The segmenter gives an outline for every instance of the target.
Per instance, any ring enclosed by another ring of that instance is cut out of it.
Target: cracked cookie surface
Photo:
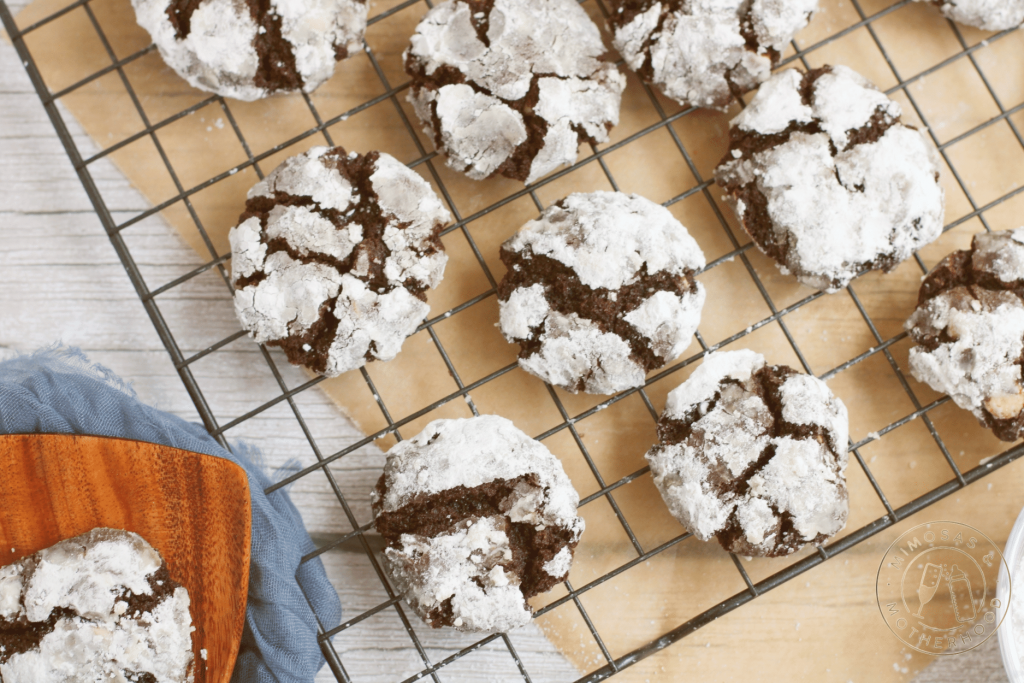
[[[430,311],[424,292],[440,283],[447,260],[438,233],[451,217],[426,180],[386,153],[348,154],[341,148],[318,147],[289,159],[251,189],[238,225],[230,230],[235,311],[242,325],[256,341],[281,348],[291,362],[332,377],[375,360],[391,360]]]
[[[1024,227],[1011,231],[978,234],[974,237],[971,249],[954,252],[941,261],[924,279],[919,294],[918,307],[905,324],[905,328],[917,345],[911,349],[909,358],[912,375],[935,390],[949,395],[960,408],[971,411],[980,422],[1002,440],[1013,441],[1024,435],[1024,387],[1022,381],[1024,346]]]
[[[608,22],[613,32],[613,43],[626,62],[645,82],[653,84],[663,93],[683,105],[724,110],[733,100],[769,78],[772,69],[796,33],[805,27],[818,5],[817,0],[614,0]]]
[[[59,543],[0,569],[0,679],[6,683],[92,683],[101,679],[139,683],[184,683],[193,681],[192,624],[188,591],[172,580],[158,552],[136,533],[102,527]]]
[[[944,15],[948,18],[959,23],[991,31],[1000,31],[1014,28],[1024,23],[1024,0],[915,0],[930,2],[939,7]]]
[[[777,262],[781,270],[809,286],[831,292],[846,286],[859,272],[870,269],[890,270],[941,234],[944,211],[944,194],[939,182],[939,160],[937,152],[922,133],[900,122],[901,107],[860,75],[844,66],[826,67],[803,74],[796,70],[782,71],[763,84],[747,108],[732,120],[730,149],[715,172],[716,179],[748,234],[762,251]]]
[[[448,166],[478,180],[498,174],[529,183],[576,159],[579,144],[607,142],[609,129],[618,123],[620,101],[626,78],[602,56],[606,50],[597,27],[575,0],[449,0],[431,9],[418,26],[405,53],[405,68],[412,80],[408,98],[436,147],[447,155]]]
[[[671,392],[658,426],[659,442],[646,455],[654,481],[671,514],[698,538],[705,541],[716,538],[725,549],[744,556],[786,556],[807,544],[819,545],[845,527],[848,511],[845,471],[848,457],[848,418],[846,408],[821,380],[784,366],[767,366],[762,355],[749,350],[711,353],[684,383]]]
[[[132,0],[138,24],[148,31],[167,65],[195,88],[250,102],[278,92],[301,91],[309,93],[333,75],[335,62],[361,50],[366,24],[366,0]]]
[[[385,567],[398,590],[425,622],[435,628],[450,626],[463,631],[490,632],[505,631],[528,623],[533,613],[526,600],[565,580],[585,522],[576,514],[579,498],[557,458],[503,417],[488,415],[467,419],[432,421],[420,434],[393,447],[388,453],[384,472],[371,496],[376,528],[388,543],[383,555]]]
[[[697,328],[706,293],[703,286],[693,275],[705,265],[704,255],[694,239],[667,209],[642,197],[615,192],[575,193],[546,209],[539,218],[529,222],[502,246],[500,257],[508,270],[498,289],[501,331],[508,341],[520,344],[519,365],[530,373],[568,391],[607,394],[642,385],[648,372],[674,360],[688,347]]]

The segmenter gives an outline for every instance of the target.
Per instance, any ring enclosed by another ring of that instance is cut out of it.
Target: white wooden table
[[[0,358],[60,341],[82,348],[93,359],[131,381],[143,401],[189,420],[199,418],[138,299],[12,47],[0,41]],[[393,681],[422,667],[397,619],[346,632],[346,641],[339,644],[346,665],[360,674],[355,680]],[[255,346],[240,341],[193,368],[205,392],[218,406],[228,406],[267,381],[266,374],[252,371],[261,365]],[[230,433],[261,448],[272,470],[297,457],[308,457],[308,449],[289,411],[271,410]],[[377,604],[381,589],[362,553],[337,550],[323,556],[329,575],[350,615]],[[323,543],[351,530],[324,478],[304,477],[290,492],[316,542]],[[201,265],[197,256],[157,217],[133,228],[133,252],[145,267],[187,269]],[[940,661],[915,678],[915,682],[1006,681],[994,639],[978,651]],[[511,636],[534,681],[572,681],[579,675],[532,624]],[[172,297],[162,298],[162,312],[176,330],[208,315],[224,324],[222,311],[211,312],[212,301],[224,298],[212,279],[176,288]],[[319,391],[301,393],[302,412],[320,441],[336,450],[363,437]],[[368,494],[379,473],[384,458],[372,446],[342,460],[336,469],[361,519],[368,519]],[[473,665],[442,670],[443,681],[479,681],[520,680],[503,645],[473,654]],[[90,168],[115,215],[146,209],[146,203],[111,163],[97,163]],[[465,637],[419,629],[429,656],[435,662],[468,643]],[[82,150],[94,147],[70,118],[71,133]],[[299,380],[298,371],[283,364],[291,382]],[[317,681],[335,680],[325,666]],[[10,4],[16,13],[24,3],[14,0]]]

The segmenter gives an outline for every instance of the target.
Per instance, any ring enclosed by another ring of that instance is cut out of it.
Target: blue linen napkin
[[[228,459],[244,468],[248,475],[253,519],[248,599],[245,627],[232,683],[311,683],[325,661],[317,644],[317,615],[326,630],[340,624],[341,608],[336,591],[329,582],[319,558],[300,564],[301,557],[315,548],[294,505],[282,489],[265,496],[264,489],[273,482],[256,463],[259,453],[242,445],[233,445],[234,453],[224,449],[198,424],[190,423],[139,402],[133,389],[106,367],[90,363],[80,349],[56,346],[0,363],[0,434],[43,433],[66,433],[117,437],[154,443]]]

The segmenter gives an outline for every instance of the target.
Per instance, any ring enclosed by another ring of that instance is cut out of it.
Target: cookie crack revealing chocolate
[[[235,310],[242,324],[258,342],[282,348],[291,363],[303,365],[321,374],[335,376],[374,360],[391,360],[429,312],[425,291],[440,283],[447,258],[438,234],[451,217],[426,181],[389,155],[375,151],[362,156],[336,148],[319,147],[287,160],[250,191],[245,211],[229,234],[232,250],[232,281],[235,288]]]
[[[1024,0],[916,0],[930,2],[940,8],[943,14],[948,18],[959,23],[991,31],[1001,31],[1015,28],[1024,23]]]
[[[944,194],[939,182],[938,154],[921,132],[900,122],[901,108],[856,72],[842,66],[826,67],[803,74],[795,70],[780,71],[762,86],[748,107],[731,122],[730,148],[714,175],[748,234],[762,251],[777,262],[782,273],[793,273],[801,283],[829,292],[838,291],[864,270],[881,269],[887,272],[941,234],[944,211]]]
[[[133,0],[138,23],[150,33],[166,63],[194,87],[243,100],[255,100],[277,92],[296,91],[311,92],[333,74],[335,62],[361,49],[366,23],[366,4],[363,0]]]
[[[404,56],[406,72],[413,78],[408,98],[437,148],[446,152],[449,166],[479,180],[498,174],[530,183],[562,165],[574,163],[580,142],[595,144],[607,141],[609,131],[618,121],[620,99],[626,80],[604,56],[605,49],[598,30],[582,8],[571,0],[450,0],[431,9],[420,23]]]
[[[193,680],[192,629],[187,589],[172,580],[166,565],[155,550],[135,533],[111,529],[95,529],[0,569],[0,679],[6,683],[73,683],[100,680],[127,680],[136,683],[178,683]]]
[[[646,373],[678,357],[689,346],[699,321],[706,292],[694,275],[705,265],[704,256],[696,242],[667,209],[639,196],[608,192],[571,195],[550,207],[537,219],[528,223],[502,246],[501,258],[508,270],[498,289],[501,331],[508,341],[520,344],[519,363],[526,371],[569,391],[609,394],[643,384]]]
[[[418,614],[432,627],[451,626],[464,631],[504,631],[527,623],[532,615],[526,600],[566,579],[584,524],[575,513],[579,498],[556,458],[502,417],[483,416],[465,420],[438,420],[429,424],[423,432],[389,450],[384,472],[371,495],[376,530],[385,538],[384,564],[395,586]]]
[[[917,345],[911,349],[909,358],[912,375],[935,390],[949,395],[959,407],[971,411],[980,422],[1002,440],[1013,441],[1024,435],[1024,315],[1024,227],[1012,231],[978,234],[973,239],[971,249],[952,253],[937,265],[922,282],[917,308],[905,324],[905,328]]]
[[[733,100],[768,79],[781,54],[797,32],[806,26],[818,4],[817,0],[790,0],[782,3],[765,0],[616,0],[608,21],[613,34],[613,43],[626,62],[645,82],[653,84],[667,96],[685,105],[724,110]]]
[[[820,545],[845,526],[849,506],[844,474],[848,455],[848,426],[846,409],[822,381],[784,366],[767,366],[760,354],[747,350],[710,354],[689,379],[671,393],[658,427],[659,441],[647,454],[654,482],[672,514],[701,541],[716,538],[726,550],[745,555],[772,556],[788,555],[807,544]]]

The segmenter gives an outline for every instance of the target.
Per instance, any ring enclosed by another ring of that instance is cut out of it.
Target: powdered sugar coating
[[[750,106],[734,119],[733,151],[716,170],[716,180],[726,189],[737,214],[762,249],[778,260],[784,272],[793,272],[802,283],[831,292],[843,287],[863,268],[892,267],[941,234],[944,211],[944,193],[938,182],[939,163],[936,151],[921,133],[899,123],[900,108],[859,74],[839,65],[814,74],[812,101],[803,102],[800,92],[805,77],[793,70],[778,73],[760,89]],[[763,196],[771,232],[758,224],[761,215],[749,213],[751,191]],[[790,130],[783,142],[769,144],[756,137],[778,134]],[[870,141],[860,142],[866,130]]]
[[[249,192],[250,206],[271,207],[247,218],[230,231],[236,312],[242,324],[258,342],[276,342],[288,349],[289,340],[302,338],[307,346],[319,339],[321,347],[290,351],[289,360],[306,364],[330,377],[361,366],[369,359],[391,360],[430,311],[420,292],[439,283],[448,257],[439,247],[437,232],[451,218],[427,182],[388,154],[364,158],[319,146],[287,160]],[[334,330],[325,329],[325,306],[333,314]],[[361,178],[362,190],[353,186],[350,176]]]
[[[1005,292],[979,300],[963,291],[951,291],[942,294],[918,308],[907,322],[907,329],[916,335],[945,331],[954,339],[931,351],[918,346],[910,350],[910,367],[915,378],[950,396],[957,405],[982,418],[984,407],[997,419],[1013,419],[1024,407],[1024,389],[1021,385],[1021,369],[1019,362],[1024,346],[1024,304],[1013,293]]]
[[[769,78],[772,67],[796,33],[806,26],[812,13],[817,9],[818,0],[673,0],[633,3],[620,1],[609,22],[613,30],[613,43],[630,67],[672,99],[692,106],[724,109],[738,92],[746,92]]]
[[[366,24],[367,7],[364,0],[270,0],[268,8],[261,11],[240,0],[206,0],[198,4],[189,16],[181,16],[192,9],[191,5],[173,0],[132,0],[138,23],[150,33],[165,62],[194,87],[244,101],[260,99],[280,90],[296,89],[277,83],[288,78],[276,72],[289,69],[281,61],[280,53],[271,58],[257,46],[263,42],[279,39],[289,54],[302,91],[311,92],[332,76],[336,60],[361,50]]]
[[[1024,352],[1024,303],[1019,290],[1024,283],[1024,227],[1011,231],[979,234],[974,237],[972,250],[952,255],[938,265],[934,274],[966,254],[970,258],[961,266],[970,271],[969,280],[965,272],[963,282],[949,282],[951,286],[922,302],[904,325],[918,345],[910,350],[910,367],[915,378],[950,396],[959,407],[971,411],[984,425],[994,421],[1006,421],[1010,427],[996,435],[1008,440],[1016,439],[1019,429],[1013,427],[1024,409],[1021,363]]]
[[[128,613],[128,604],[122,597],[129,591],[136,595],[152,595],[150,579],[163,564],[157,552],[137,534],[109,529],[98,529],[62,542],[0,570],[0,620],[46,623],[56,609],[60,611],[52,630],[44,635],[36,647],[4,658],[0,653],[0,678],[6,683],[84,683],[99,680],[126,680],[125,675],[151,674],[158,683],[192,681],[191,621],[188,592],[180,586],[160,600],[148,613]]]
[[[527,224],[502,246],[503,261],[515,261],[499,292],[500,324],[506,340],[522,343],[535,337],[541,342],[534,352],[520,356],[520,366],[546,381],[573,391],[608,394],[642,384],[648,369],[622,331],[637,337],[637,343],[664,363],[677,357],[687,348],[698,325],[705,296],[703,285],[692,280],[692,273],[705,265],[704,256],[695,240],[667,209],[642,197],[611,192],[570,195]],[[580,302],[555,301],[553,282],[529,282],[529,269],[541,270],[546,259],[565,266],[578,282]],[[623,307],[620,318],[629,328],[615,329],[606,321],[587,317],[591,298],[603,298],[614,307]],[[639,297],[631,290],[645,282],[650,284]],[[521,284],[514,284],[519,277],[528,277]]]
[[[844,527],[848,508],[843,472],[847,463],[848,419],[845,407],[819,379],[783,368],[766,368],[763,356],[748,350],[710,354],[685,383],[671,392],[659,428],[662,443],[646,454],[655,483],[671,513],[693,534],[704,541],[716,536],[728,550],[745,554],[776,556],[790,553],[807,543],[821,543]]]
[[[400,548],[386,548],[384,555],[388,570],[399,591],[406,597],[417,612],[429,612],[448,599],[459,630],[479,632],[503,632],[528,624],[533,615],[520,589],[519,578],[513,573],[506,572],[500,563],[511,558],[509,539],[505,530],[506,522],[501,518],[488,517],[469,519],[459,523],[452,532],[430,537],[408,534],[401,536]]]
[[[991,31],[1000,31],[1014,28],[1024,23],[1024,0],[927,0],[939,6],[943,14],[950,19],[959,23]]]
[[[525,600],[568,576],[573,550],[585,526],[577,514],[579,497],[558,461],[541,443],[529,438],[504,417],[486,415],[469,419],[439,420],[429,423],[422,433],[389,449],[383,475],[371,496],[377,527],[389,542],[384,556],[389,574],[412,608],[432,626],[449,625],[463,631],[504,631],[527,623],[533,614]],[[439,510],[439,519],[430,515]]]
[[[474,179],[483,179],[499,172],[529,183],[576,159],[578,145],[583,141],[606,142],[608,129],[618,122],[619,102],[626,81],[614,66],[599,59],[605,50],[598,30],[582,8],[571,0],[494,0],[472,6],[460,0],[449,0],[431,9],[418,26],[406,54],[406,67],[414,81],[408,97],[428,133],[448,156],[448,165]],[[526,106],[531,87],[537,88],[537,100]]]
[[[510,421],[497,415],[483,415],[476,418],[432,421],[415,437],[399,443],[389,450],[385,470],[386,493],[381,502],[383,511],[392,512],[407,504],[415,495],[436,493],[460,486],[471,488],[497,480],[512,480],[525,475],[534,475],[536,483],[532,490],[543,491],[543,497],[537,500],[538,507],[517,512],[514,504],[509,518],[514,522],[523,521],[568,529],[578,538],[583,529],[583,520],[575,515],[579,497],[558,460],[539,442],[527,436]]]

